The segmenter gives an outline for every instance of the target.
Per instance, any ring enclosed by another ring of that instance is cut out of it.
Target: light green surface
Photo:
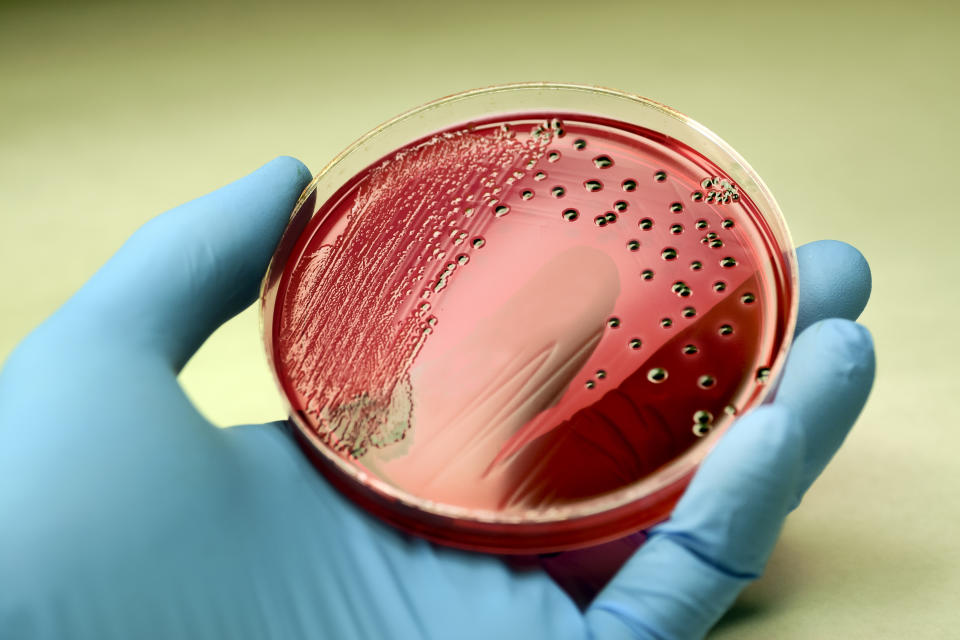
[[[510,81],[553,80],[612,86],[665,102],[711,127],[746,157],[777,196],[798,243],[821,238],[842,238],[860,247],[873,265],[874,295],[863,320],[874,333],[878,351],[878,381],[869,405],[843,450],[789,522],[764,578],[747,590],[714,638],[943,638],[960,632],[960,498],[960,412],[956,338],[950,334],[959,310],[956,150],[960,145],[956,100],[960,97],[960,12],[949,3],[798,3],[794,8],[774,8],[770,2],[689,4],[621,2],[487,3],[480,5],[348,2],[333,8],[306,5],[281,9],[105,4],[84,7],[0,7],[0,270],[5,276],[0,304],[0,357],[74,291],[146,218],[232,180],[279,154],[296,155],[314,171],[364,131],[409,107],[458,90]],[[209,417],[222,425],[280,418],[280,404],[262,355],[255,313],[246,312],[219,331],[186,368],[183,383]]]

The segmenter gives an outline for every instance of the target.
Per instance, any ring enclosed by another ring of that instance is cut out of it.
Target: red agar
[[[661,469],[754,402],[782,343],[788,322],[790,289],[784,257],[758,209],[729,175],[693,149],[661,134],[625,123],[574,113],[517,113],[454,127],[407,145],[358,173],[318,209],[293,245],[277,283],[265,301],[268,348],[286,397],[301,424],[304,445],[335,483],[386,519],[425,536],[463,546],[499,551],[564,548],[615,538],[667,514],[682,485],[642,515],[631,514],[623,492]],[[351,482],[316,450],[325,447],[356,472]],[[472,513],[487,524],[471,527]]]

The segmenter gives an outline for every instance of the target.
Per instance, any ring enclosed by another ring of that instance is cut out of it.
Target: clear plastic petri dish
[[[261,313],[265,349],[303,450],[328,480],[356,503],[394,525],[437,542],[484,552],[530,554],[589,547],[626,536],[666,518],[702,459],[739,415],[762,401],[784,361],[796,319],[796,254],[778,206],[760,178],[734,150],[702,125],[661,104],[616,90],[567,84],[527,83],[467,91],[418,107],[372,130],[333,159],[303,191],[262,284]]]

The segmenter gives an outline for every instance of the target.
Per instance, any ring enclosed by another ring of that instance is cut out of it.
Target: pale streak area
[[[362,461],[390,481],[431,500],[453,502],[469,487],[472,502],[480,508],[495,508],[508,488],[506,475],[484,473],[505,442],[536,415],[556,404],[574,376],[584,365],[603,334],[604,324],[621,292],[617,266],[605,252],[584,246],[567,249],[547,261],[488,316],[478,309],[476,322],[466,330],[450,327],[463,336],[456,343],[437,341],[438,349],[425,348],[410,373],[416,398],[413,411],[414,433],[417,455],[382,461],[380,452],[372,451]],[[485,290],[504,286],[494,278],[472,278],[469,289],[479,298],[485,297]]]

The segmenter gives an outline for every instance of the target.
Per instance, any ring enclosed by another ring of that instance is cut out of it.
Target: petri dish
[[[404,530],[443,544],[501,554],[535,554],[590,547],[621,538],[666,518],[702,459],[739,414],[762,402],[784,361],[796,321],[796,255],[779,207],[759,177],[734,150],[702,125],[661,104],[617,90],[569,84],[525,83],[465,91],[413,109],[368,132],[324,167],[302,193],[262,283],[261,316],[266,352],[302,449],[330,482],[361,507]]]

